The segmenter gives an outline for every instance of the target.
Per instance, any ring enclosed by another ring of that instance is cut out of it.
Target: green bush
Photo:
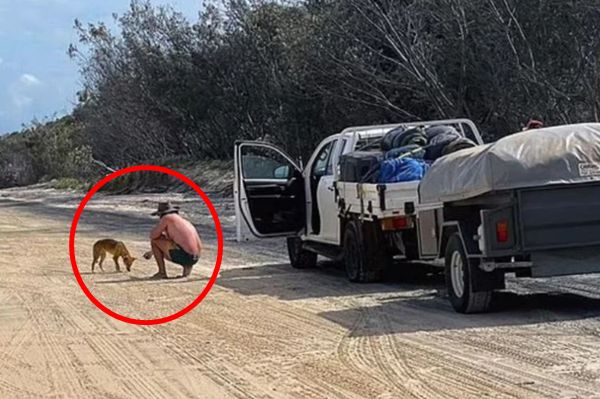
[[[88,189],[89,183],[85,182],[85,181],[74,178],[61,178],[53,181],[51,183],[52,188],[63,190],[73,190],[84,191]]]

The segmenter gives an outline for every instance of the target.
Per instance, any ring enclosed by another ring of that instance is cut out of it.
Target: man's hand
[[[148,260],[152,258],[153,254],[153,252],[151,251],[146,252],[143,256],[146,260]]]

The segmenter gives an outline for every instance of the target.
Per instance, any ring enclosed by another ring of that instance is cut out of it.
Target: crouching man
[[[179,207],[170,205],[167,201],[166,203],[159,203],[157,211],[151,214],[154,216],[159,216],[160,220],[150,233],[151,244],[152,250],[143,255],[146,259],[150,259],[154,255],[158,268],[158,272],[151,278],[156,279],[167,279],[165,264],[166,259],[183,267],[182,277],[187,277],[191,272],[193,267],[198,261],[202,248],[202,244],[199,236],[195,228],[190,222],[179,215]]]

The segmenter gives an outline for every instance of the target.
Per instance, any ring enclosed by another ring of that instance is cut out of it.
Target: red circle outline
[[[150,165],[138,165],[125,168],[117,171],[105,177],[93,186],[83,199],[76,211],[72,221],[69,239],[69,252],[72,268],[76,279],[81,289],[92,303],[106,314],[116,319],[127,323],[141,325],[154,325],[166,323],[175,320],[189,312],[202,302],[212,288],[216,281],[222,261],[223,253],[223,236],[220,221],[217,213],[211,201],[195,182],[186,176],[176,171],[165,167]],[[81,215],[85,207],[91,198],[105,185],[112,180],[126,174],[139,171],[152,171],[167,174],[177,178],[185,183],[193,189],[203,200],[206,204],[211,214],[214,221],[218,240],[218,251],[215,266],[212,274],[208,282],[202,291],[194,301],[179,311],[171,315],[156,319],[138,319],[127,317],[113,311],[104,305],[90,292],[82,278],[76,261],[75,252],[75,237],[78,223]]]

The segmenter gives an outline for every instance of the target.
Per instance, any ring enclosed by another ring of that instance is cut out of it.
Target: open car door
[[[306,213],[304,183],[301,169],[281,149],[267,143],[251,141],[236,142],[234,152],[234,168],[235,172],[234,187],[234,195],[238,241],[250,238],[245,233],[249,230],[255,237],[277,237],[294,235],[305,228]]]

